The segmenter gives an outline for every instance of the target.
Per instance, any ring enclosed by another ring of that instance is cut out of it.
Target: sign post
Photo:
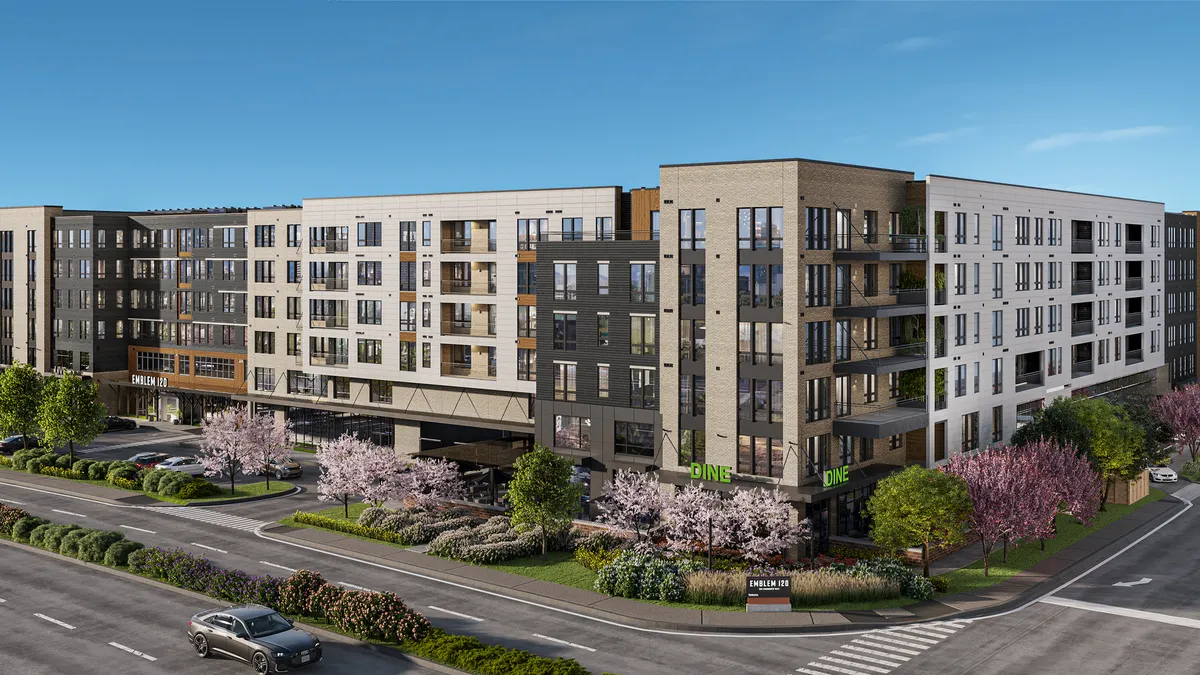
[[[788,612],[792,610],[790,595],[791,578],[787,576],[749,576],[747,580],[747,598],[746,611],[751,612],[759,611],[782,612]]]

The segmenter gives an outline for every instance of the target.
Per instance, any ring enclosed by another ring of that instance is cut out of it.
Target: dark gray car
[[[204,611],[193,616],[189,623],[188,631],[189,639],[198,655],[204,658],[214,654],[220,654],[251,664],[259,674],[282,672],[319,662],[322,657],[321,643],[315,636],[294,627],[291,621],[269,608],[256,605],[244,605],[224,609]]]

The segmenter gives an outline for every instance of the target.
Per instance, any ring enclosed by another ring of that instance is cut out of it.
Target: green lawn
[[[311,454],[315,454],[318,450],[317,446],[310,444],[302,444],[296,444],[293,449],[294,452],[299,452]]]
[[[221,489],[221,493],[215,496],[188,500],[180,499],[151,492],[144,492],[145,495],[160,501],[182,504],[200,504],[231,499],[240,499],[279,494],[293,489],[294,485],[281,481],[271,481],[269,491],[264,482],[237,484],[234,493],[230,494],[227,484],[216,483]]]
[[[355,503],[349,505],[349,517],[346,517],[345,508],[340,505],[311,512],[313,514],[353,523],[361,514],[369,505],[365,503]],[[293,517],[289,516],[279,521],[280,524],[295,527],[321,529],[334,532],[340,535],[377,543],[400,549],[406,549],[410,546],[380,540],[368,537],[364,537],[314,525],[297,522]]]
[[[989,575],[984,577],[982,560],[956,571],[943,575],[950,581],[949,594],[975,591],[998,584],[1042,561],[1101,528],[1114,522],[1148,504],[1158,501],[1166,495],[1163,491],[1152,488],[1148,496],[1131,505],[1107,504],[1106,511],[1098,513],[1091,527],[1084,527],[1068,516],[1059,516],[1057,520],[1057,536],[1045,542],[1045,551],[1041,550],[1040,542],[1032,541],[1009,547],[1007,563],[1003,561],[1003,552],[998,544],[990,557]]]

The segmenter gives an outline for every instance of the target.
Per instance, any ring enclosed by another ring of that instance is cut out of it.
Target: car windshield
[[[252,637],[261,637],[292,629],[292,626],[284,617],[277,613],[270,614],[251,619],[246,620],[247,629]]]

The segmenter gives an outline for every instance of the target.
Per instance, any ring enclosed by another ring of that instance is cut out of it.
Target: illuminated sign
[[[690,463],[690,478],[700,480],[707,480],[725,483],[730,483],[731,479],[732,467],[728,466],[694,463]]]
[[[833,487],[845,483],[849,480],[849,470],[848,466],[844,466],[824,471],[823,478],[823,483],[824,487]]]
[[[131,383],[141,385],[147,386],[168,387],[168,378],[133,374],[131,377]]]

